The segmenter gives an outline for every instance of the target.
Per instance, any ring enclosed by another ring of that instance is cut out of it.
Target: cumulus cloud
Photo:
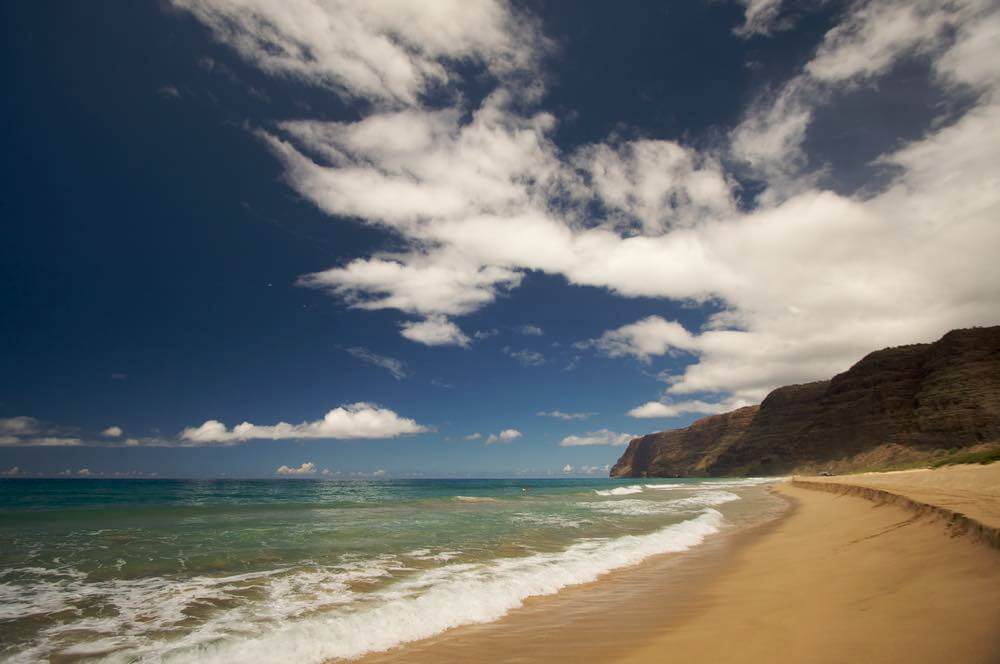
[[[275,473],[279,475],[290,476],[302,476],[315,475],[317,471],[314,462],[305,462],[297,467],[290,467],[286,465],[282,465],[275,470]]]
[[[382,368],[389,372],[396,380],[401,380],[407,376],[404,365],[401,361],[393,358],[377,354],[363,347],[351,347],[346,349],[347,352],[356,358]]]
[[[562,469],[563,474],[564,473],[569,473],[573,472],[573,466],[569,464],[566,464]]]
[[[594,347],[611,357],[634,356],[646,362],[652,355],[662,355],[671,350],[692,351],[696,349],[694,336],[677,322],[667,321],[658,316],[650,316],[639,321],[605,332],[601,337],[579,345],[583,347]]]
[[[101,432],[101,435],[106,437],[115,438],[121,437],[123,434],[123,429],[118,426],[110,426]]]
[[[372,474],[373,477],[382,477],[386,475],[386,470],[382,469],[376,469]]]
[[[401,334],[409,340],[429,346],[456,346],[467,347],[470,342],[469,337],[465,335],[457,325],[443,317],[434,316],[420,322],[408,322],[403,324]]]
[[[596,431],[592,431],[578,436],[576,435],[567,436],[560,441],[559,445],[564,447],[579,446],[609,445],[616,446],[627,444],[636,435],[625,433],[617,433],[604,428]]]
[[[497,434],[490,434],[487,438],[485,442],[486,445],[490,445],[496,443],[506,443],[521,437],[523,434],[518,430],[510,428],[503,430]]]
[[[463,437],[463,440],[470,441],[477,440],[481,438],[482,437],[480,433],[479,432],[475,432],[475,433],[470,434]]]
[[[90,470],[87,468],[80,468],[76,473],[77,476],[84,477],[88,477],[92,474]]]
[[[530,71],[542,80],[538,26],[501,4],[473,2],[468,9],[427,12],[350,3],[182,2],[220,39],[260,68],[373,102],[355,122],[303,118],[271,125],[256,134],[281,162],[288,185],[322,211],[390,231],[398,251],[364,256],[301,278],[360,309],[391,309],[420,319],[401,326],[402,335],[421,343],[465,346],[471,342],[452,319],[480,310],[519,286],[529,270],[564,277],[570,284],[602,288],[624,297],[655,297],[699,305],[711,302],[718,312],[698,330],[658,316],[610,330],[591,345],[607,355],[648,360],[675,351],[693,361],[670,380],[664,404],[641,412],[657,412],[696,397],[707,403],[759,399],[777,385],[830,377],[876,347],[933,339],[954,327],[995,324],[1000,306],[1000,264],[993,255],[1000,244],[1000,82],[993,62],[1000,22],[994,4],[983,0],[850,3],[804,66],[749,107],[715,152],[672,141],[611,139],[562,151],[553,140],[558,120],[536,106],[541,97],[524,94],[516,72]],[[807,141],[817,110],[863,86],[873,86],[900,61],[920,56],[945,94],[970,101],[960,114],[932,123],[921,138],[898,144],[877,161],[891,170],[880,190],[842,194],[822,188]],[[455,99],[451,106],[420,104],[421,95],[437,86],[460,85],[457,59],[491,75],[492,93]],[[781,2],[748,0],[745,33],[759,34],[779,27]],[[734,176],[754,180],[763,194],[743,201]],[[381,44],[386,59],[372,55],[372,44]]]
[[[585,420],[594,415],[595,413],[590,412],[572,413],[565,412],[558,410],[553,410],[551,411],[541,411],[537,413],[538,416],[543,417],[549,417],[568,421],[577,420]]]
[[[427,428],[411,419],[401,417],[391,410],[367,403],[359,402],[338,407],[331,410],[320,420],[295,424],[283,422],[273,425],[257,425],[246,421],[229,430],[222,422],[210,420],[197,427],[185,428],[179,436],[190,444],[210,444],[214,443],[235,444],[252,439],[284,440],[289,439],[368,439],[393,438],[401,435],[425,432]]]

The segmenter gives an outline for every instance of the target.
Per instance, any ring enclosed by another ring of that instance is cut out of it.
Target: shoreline
[[[633,566],[614,570],[591,582],[570,586],[553,595],[528,597],[521,607],[492,622],[462,625],[428,638],[402,644],[386,651],[368,653],[350,661],[357,664],[415,664],[445,662],[468,664],[503,662],[614,662],[622,655],[624,642],[627,648],[637,647],[655,639],[664,624],[686,619],[694,605],[688,600],[698,594],[705,581],[725,569],[737,551],[768,534],[795,509],[794,501],[768,488],[770,511],[748,523],[729,524],[696,547],[683,552],[657,554]],[[334,664],[345,660],[329,660],[327,664]]]
[[[935,509],[914,511],[911,498],[870,500],[880,494],[850,487],[868,478],[848,476],[818,479],[828,486],[807,488],[792,481],[771,488],[789,504],[784,512],[766,523],[721,533],[694,551],[657,557],[553,596],[528,599],[525,606],[492,623],[460,627],[440,635],[354,660],[366,664],[441,662],[598,662],[633,664],[669,659],[688,662],[964,662],[1000,663],[1000,557],[987,538],[977,540],[975,528],[958,528]],[[631,587],[630,609],[606,614],[601,621],[571,608],[589,600],[610,605],[622,586]],[[930,470],[933,481],[976,477],[989,488],[1000,474],[999,467]],[[538,617],[559,626],[539,634]],[[894,474],[895,490],[901,493],[909,480]],[[976,502],[976,491],[963,491],[963,500]],[[886,486],[877,490],[895,496]]]

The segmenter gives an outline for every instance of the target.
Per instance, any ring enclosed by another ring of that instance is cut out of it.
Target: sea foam
[[[606,539],[581,540],[559,553],[540,553],[518,558],[504,558],[481,564],[454,564],[432,569],[380,591],[367,607],[333,612],[274,625],[248,636],[227,635],[219,639],[220,631],[188,635],[180,645],[164,652],[163,644],[129,652],[129,658],[152,659],[170,662],[229,662],[236,661],[275,662],[297,661],[303,664],[335,658],[354,657],[427,637],[461,625],[493,621],[521,605],[527,597],[553,594],[567,586],[590,582],[610,571],[637,563],[653,555],[690,549],[721,528],[722,514],[708,507],[699,515],[648,534]]]
[[[607,490],[595,490],[595,494],[601,496],[609,496],[628,495],[642,492],[644,487],[637,485],[630,485],[632,486],[618,487]]]

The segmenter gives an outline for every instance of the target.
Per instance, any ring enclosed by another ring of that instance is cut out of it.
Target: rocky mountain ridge
[[[633,439],[610,473],[614,477],[769,475],[830,469],[836,472],[929,459],[943,451],[1000,441],[1000,326],[953,330],[934,343],[901,346],[875,351],[830,380],[777,388],[761,404],[699,419],[686,428],[657,433]]]

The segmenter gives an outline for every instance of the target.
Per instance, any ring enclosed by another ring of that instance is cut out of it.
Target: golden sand
[[[955,535],[944,523],[893,504],[877,504],[863,498],[784,485],[776,489],[793,504],[788,515],[748,535],[723,537],[696,552],[660,558],[589,585],[569,589],[554,597],[536,599],[498,622],[464,628],[363,659],[366,664],[380,662],[549,662],[646,664],[650,662],[709,663],[744,662],[803,662],[928,663],[959,664],[1000,662],[1000,551],[970,537]],[[827,478],[828,482],[866,484],[951,506],[971,515],[994,514],[1000,467],[961,467],[921,472]]]

